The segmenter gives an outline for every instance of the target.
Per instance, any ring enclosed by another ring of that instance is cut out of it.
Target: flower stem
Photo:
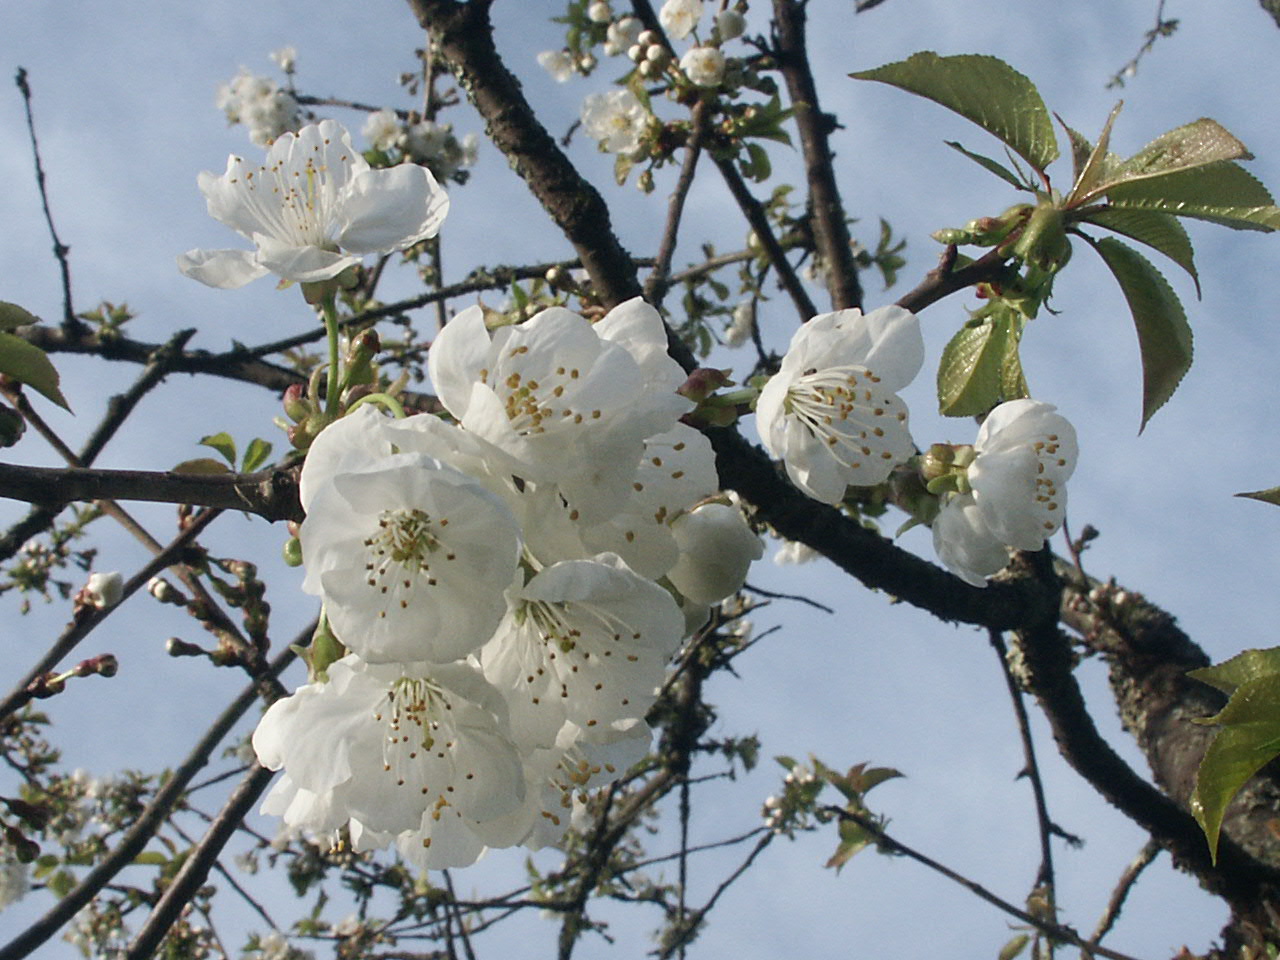
[[[323,297],[321,304],[328,343],[329,359],[325,411],[331,417],[336,417],[341,384],[340,375],[339,331],[334,293],[330,292]]]
[[[407,415],[401,403],[393,396],[387,393],[380,392],[367,395],[360,398],[351,405],[349,412],[353,411],[360,406],[366,403],[376,403],[388,409],[396,419],[404,419]]]

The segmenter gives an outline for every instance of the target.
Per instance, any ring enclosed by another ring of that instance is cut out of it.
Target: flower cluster
[[[765,449],[783,462],[791,481],[812,498],[834,505],[842,503],[848,486],[867,487],[884,483],[899,465],[916,462],[931,495],[916,520],[931,520],[935,551],[944,564],[962,579],[979,587],[1008,564],[1010,550],[1036,550],[1062,526],[1066,504],[1065,484],[1077,462],[1075,429],[1050,404],[1025,398],[1004,403],[990,411],[973,446],[936,445],[919,458],[908,425],[908,410],[897,394],[915,377],[923,362],[923,343],[917,319],[905,309],[890,305],[865,315],[855,308],[817,316],[797,330],[777,372],[764,386],[757,401],[758,428]]]
[[[298,130],[303,123],[302,110],[291,91],[281,88],[270,78],[256,76],[243,67],[229,83],[220,87],[217,94],[216,103],[219,109],[223,110],[230,124],[242,123],[247,126],[251,142],[264,147],[286,132]]]
[[[478,148],[477,138],[471,133],[460,139],[455,135],[451,124],[411,118],[404,122],[393,110],[383,109],[370,114],[361,131],[372,149],[389,156],[393,164],[402,159],[426,166],[439,181],[465,182],[468,176],[465,171],[476,163]]]
[[[685,375],[667,355],[665,331],[657,312],[638,298],[621,305],[594,324],[564,308],[549,308],[522,324],[488,329],[480,307],[461,312],[437,337],[428,356],[432,382],[453,423],[429,414],[391,420],[366,404],[322,431],[309,451],[301,476],[304,589],[322,598],[328,627],[348,654],[327,666],[327,680],[310,683],[271,707],[253,737],[260,760],[286,773],[263,805],[292,827],[322,834],[346,827],[358,851],[392,844],[421,869],[468,865],[487,847],[556,843],[589,789],[615,779],[647,751],[651,733],[644,719],[683,640],[706,619],[708,607],[737,592],[762,548],[738,508],[721,502],[710,442],[678,420],[693,404],[675,392]]]

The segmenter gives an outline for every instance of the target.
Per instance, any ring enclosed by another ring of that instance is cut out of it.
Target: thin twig
[[[1041,852],[1041,861],[1035,884],[1038,891],[1043,891],[1048,917],[1056,922],[1057,915],[1051,839],[1055,829],[1048,813],[1046,798],[1035,752],[1029,720],[1020,685],[1012,670],[1008,657],[1008,651],[1001,632],[997,630],[988,630],[990,642],[997,654],[1014,709],[1024,756],[1024,772],[1031,784],[1035,805]]]
[[[695,936],[706,916],[727,889],[749,869],[756,859],[773,840],[777,835],[770,831],[761,836],[752,850],[733,872],[721,882],[706,903],[687,918],[681,915],[682,927],[679,935],[674,943],[666,946],[658,955],[663,960],[671,956],[672,949],[680,949],[680,957],[684,956],[685,947]]]
[[[19,67],[14,81],[22,94],[27,125],[33,153],[36,180],[44,215],[53,243],[53,252],[59,265],[63,295],[63,325],[66,330],[73,331],[84,326],[75,315],[72,296],[68,246],[62,242],[57,232],[49,203],[45,172],[43,167],[33,118],[32,95],[25,68]]]
[[[702,150],[702,144],[706,131],[708,106],[701,98],[693,108],[691,115],[691,129],[681,170],[675,187],[668,200],[668,213],[655,265],[644,285],[644,300],[659,308],[670,285],[669,273],[678,238],[685,202],[692,185]]]
[[[287,646],[272,663],[268,674],[246,687],[216,719],[185,759],[172,773],[120,841],[81,881],[44,915],[0,950],[0,960],[20,960],[43,944],[67,923],[123,869],[131,864],[161,826],[195,775],[206,766],[213,752],[258,699],[265,683],[277,696],[284,692],[276,678],[297,656]],[[303,642],[314,628],[313,624],[298,637]]]
[[[1154,860],[1161,850],[1160,846],[1150,839],[1125,869],[1111,895],[1106,908],[1095,929],[1092,939],[1095,942],[1101,941],[1111,929],[1121,913],[1124,902],[1142,873]]]
[[[152,576],[174,563],[176,558],[221,512],[215,509],[199,514],[161,553],[157,555],[123,585],[120,603],[105,609],[83,608],[4,700],[0,701],[0,719],[6,718],[33,698],[32,685],[58,665],[90,632],[122,605],[124,601],[149,581]]]
[[[820,809],[838,818],[852,822],[872,835],[888,852],[901,854],[920,863],[961,886],[1006,913],[1037,929],[1053,938],[1083,949],[1089,953],[1115,960],[1136,960],[1130,955],[1118,952],[1086,940],[1071,927],[1039,918],[990,892],[986,888],[888,835],[874,819],[840,807],[827,806]]]

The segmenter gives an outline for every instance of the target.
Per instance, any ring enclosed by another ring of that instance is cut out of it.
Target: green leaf
[[[1077,166],[1074,183],[1066,203],[1070,205],[1080,202],[1094,190],[1098,184],[1110,176],[1114,167],[1118,164],[1119,158],[1109,152],[1110,131],[1124,103],[1120,102],[1111,111],[1100,134],[1096,145],[1092,147],[1081,164],[1076,154]],[[1073,152],[1077,147],[1074,133],[1068,128],[1069,135],[1073,140]]]
[[[1002,948],[998,954],[997,960],[1012,960],[1022,954],[1030,940],[1030,936],[1024,933],[1016,935],[1007,942]]]
[[[1020,180],[1015,173],[997,161],[983,155],[970,151],[956,141],[943,141],[946,145],[958,151],[1018,189],[1033,192],[1033,188]]]
[[[1140,432],[1155,413],[1173,394],[1192,362],[1192,333],[1179,300],[1163,276],[1153,265],[1133,249],[1110,237],[1090,242],[1103,258],[1119,283],[1131,310],[1138,336],[1143,372],[1143,408]]]
[[[1118,182],[1159,176],[1174,172],[1237,159],[1253,159],[1252,155],[1241,141],[1211,118],[1202,118],[1162,134],[1120,165],[1112,174],[1112,182]]]
[[[255,471],[266,462],[272,451],[272,444],[260,438],[254,438],[247,446],[241,466],[243,472],[250,473]]]
[[[1278,505],[1280,505],[1280,487],[1274,487],[1264,490],[1258,491],[1237,493],[1235,496],[1243,498],[1250,498]]]
[[[1241,685],[1267,676],[1280,675],[1280,647],[1264,649],[1248,649],[1220,664],[1190,671],[1186,675],[1210,685],[1229,695]]]
[[[1268,230],[1280,229],[1280,212],[1267,188],[1239,165],[1230,161],[1203,167],[1181,170],[1157,177],[1128,181],[1108,188],[1105,192],[1111,205],[1117,207],[1156,210],[1179,216],[1187,216],[1221,224],[1235,229]]]
[[[0,331],[0,373],[31,387],[51,401],[69,411],[70,407],[59,389],[59,375],[51,362],[41,349],[10,333]]]
[[[1193,814],[1202,827],[1215,863],[1222,820],[1227,806],[1248,780],[1263,766],[1280,754],[1280,675],[1272,674],[1243,684],[1237,688],[1227,705],[1214,721],[1224,724],[1211,743],[1201,762],[1190,804]]]
[[[6,301],[0,301],[0,330],[7,331],[19,327],[38,323],[40,319],[20,306]]]
[[[739,166],[744,177],[755,182],[763,182],[771,176],[772,170],[771,162],[767,152],[762,145],[755,143],[745,143],[746,157],[739,159]]]
[[[1191,241],[1182,225],[1171,215],[1154,210],[1124,209],[1112,207],[1095,211],[1085,216],[1082,221],[1100,226],[1145,244],[1167,256],[1189,273],[1195,284],[1198,298],[1200,289]]]
[[[56,897],[61,898],[67,895],[76,885],[76,876],[69,871],[65,870],[57,870],[46,882],[47,889]]]
[[[163,866],[169,863],[170,858],[163,853],[158,851],[144,851],[136,856],[132,862],[139,865]]]
[[[234,468],[237,454],[236,445],[232,437],[226,432],[221,432],[217,434],[205,436],[199,441],[200,445],[209,447],[217,452]]]
[[[987,412],[1001,401],[1001,373],[1004,366],[1010,329],[1007,322],[999,318],[987,317],[980,321],[967,324],[959,330],[944,349],[939,368],[937,383],[940,413],[947,416],[976,416]]]
[[[1049,114],[1037,90],[1030,80],[998,58],[980,55],[941,56],[932,52],[918,52],[906,60],[851,74],[853,78],[884,82],[932,100],[974,122],[1001,140],[1040,172],[1059,155],[1059,151]]]
[[[1093,145],[1081,134],[1069,126],[1055,113],[1055,117],[1067,135],[1071,149],[1073,168],[1073,182],[1079,183],[1080,175],[1093,151]]]
[[[233,472],[231,468],[221,461],[210,458],[198,458],[181,462],[173,467],[171,472],[179,474],[192,475],[204,475],[208,476],[229,474]]]
[[[1000,376],[1001,381],[1000,390],[1002,401],[1026,398],[1030,396],[1029,388],[1025,378],[1020,360],[1019,348],[1023,323],[1011,324],[1010,334],[1005,338],[1005,352],[1002,360]]]

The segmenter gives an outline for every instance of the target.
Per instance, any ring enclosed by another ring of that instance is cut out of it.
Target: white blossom
[[[246,69],[242,69],[228,84],[219,87],[215,103],[225,114],[229,123],[244,123],[248,128],[251,142],[264,147],[285,133],[298,130],[302,123],[301,109],[291,92],[280,88],[271,78],[255,76]]]
[[[393,425],[367,405],[325,429],[316,439],[303,468],[302,499],[307,515],[299,532],[307,574],[303,589],[324,597],[329,622],[339,640],[368,661],[448,661],[466,656],[485,642],[505,612],[504,592],[516,574],[520,543],[519,526],[504,503],[472,477],[434,457],[418,452],[390,453]]]
[[[291,74],[295,72],[297,54],[296,49],[292,46],[285,46],[271,52],[269,56],[272,61],[286,74]]]
[[[428,166],[439,180],[455,179],[459,171],[476,163],[479,142],[474,134],[468,134],[460,141],[455,134],[451,124],[423,120],[409,126],[403,136],[403,149],[412,161]]]
[[[603,24],[609,23],[612,19],[612,13],[608,0],[595,0],[587,7],[587,17],[592,23]]]
[[[1000,404],[986,418],[973,445],[974,457],[967,469],[967,492],[952,495],[932,524],[935,549],[945,564],[959,576],[978,587],[1007,564],[1007,549],[1036,550],[1062,526],[1066,507],[1066,482],[1075,468],[1078,452],[1075,428],[1051,404],[1024,398]]]
[[[888,305],[865,315],[855,308],[816,316],[797,330],[778,371],[763,388],[757,404],[758,429],[764,445],[771,455],[782,460],[792,481],[809,496],[834,505],[842,500],[847,486],[871,486],[883,482],[895,466],[910,457],[915,449],[908,427],[908,410],[896,393],[912,380],[923,363],[923,342],[916,316],[901,308]]]
[[[820,554],[810,546],[798,541],[784,540],[775,552],[772,559],[775,564],[780,566],[801,564],[810,562],[818,558]]]
[[[348,132],[334,121],[326,120],[275,140],[263,165],[255,169],[238,156],[230,156],[225,174],[201,173],[198,183],[206,198],[210,215],[254,242],[255,250],[194,250],[177,258],[181,272],[214,287],[235,288],[272,271],[287,280],[305,282],[329,279],[361,261],[364,254],[402,250],[437,233],[448,211],[448,198],[427,169],[407,163],[385,170],[373,170],[353,148]]]
[[[611,23],[607,29],[606,40],[604,46],[605,54],[612,56],[616,56],[627,52],[631,47],[636,45],[644,26],[636,17],[627,15]]]
[[[373,149],[386,152],[398,147],[404,135],[404,129],[395,111],[388,109],[382,109],[369,114],[361,133]]]
[[[672,39],[682,40],[695,29],[703,13],[703,0],[666,0],[659,12],[659,22]]]
[[[717,86],[723,79],[726,66],[725,56],[717,47],[695,46],[688,50],[680,60],[680,69],[694,85],[705,87]]]
[[[620,88],[606,93],[592,94],[585,98],[581,110],[581,120],[589,135],[598,142],[603,151],[623,156],[632,156],[640,150],[643,137],[650,123],[650,113],[631,90]]]
[[[459,313],[436,338],[429,354],[429,374],[442,403],[464,428],[496,446],[518,463],[520,477],[538,483],[554,483],[584,523],[597,523],[617,513],[636,474],[645,438],[670,429],[693,404],[674,392],[684,379],[683,371],[667,356],[664,326],[655,309],[637,298],[618,306],[594,325],[564,308],[552,307],[521,324],[488,331],[478,306]]]
[[[617,721],[642,718],[652,703],[668,662],[684,634],[684,620],[669,592],[632,571],[616,555],[602,554],[592,559],[563,561],[538,572],[524,587],[511,591],[508,616],[479,654],[484,674],[508,699],[512,728],[521,747],[551,746],[565,722],[575,723],[588,739],[608,730]]]
[[[566,50],[555,51],[549,50],[537,54],[537,61],[552,77],[556,82],[561,83],[567,82],[573,74],[575,65],[572,54]]]
[[[733,311],[731,323],[726,327],[723,336],[723,341],[726,346],[736,348],[746,343],[752,336],[755,329],[756,319],[756,308],[753,300],[744,300],[737,304]]]
[[[270,706],[254,733],[253,743],[263,766],[287,773],[263,802],[263,812],[281,814],[288,825],[323,832],[350,818],[369,830],[393,836],[405,831],[426,831],[451,829],[458,820],[478,822],[504,816],[519,806],[524,797],[524,770],[507,733],[505,702],[477,671],[463,662],[429,667],[407,664],[367,665],[352,654],[328,666],[328,683],[307,685]]]

